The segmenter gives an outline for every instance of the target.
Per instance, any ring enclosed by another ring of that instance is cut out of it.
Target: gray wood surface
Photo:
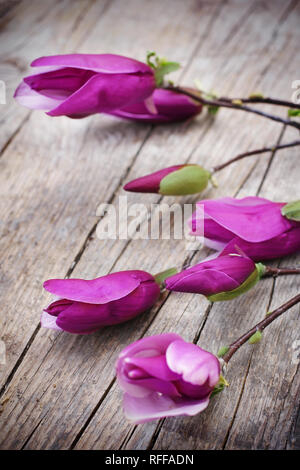
[[[107,328],[89,336],[78,336],[41,329],[39,325],[40,313],[51,297],[42,288],[43,280],[54,277],[76,277],[91,278],[122,269],[144,269],[154,273],[174,265],[181,267],[191,256],[195,262],[206,257],[209,250],[188,252],[184,240],[99,240],[96,233],[107,220],[96,211],[101,202],[110,202],[117,206],[124,182],[162,167],[182,162],[198,162],[210,167],[249,149],[297,138],[296,130],[285,130],[279,124],[237,111],[221,110],[216,120],[201,114],[196,120],[174,125],[155,126],[131,123],[100,115],[77,121],[66,118],[51,118],[39,112],[30,112],[12,100],[13,90],[28,71],[30,61],[42,55],[71,52],[118,53],[144,60],[146,51],[151,50],[182,63],[182,68],[173,75],[174,80],[190,85],[198,77],[205,87],[230,96],[246,96],[255,90],[286,99],[291,98],[293,80],[299,79],[299,32],[300,2],[267,1],[127,0],[26,1],[22,0],[0,16],[1,40],[0,79],[7,81],[7,105],[1,105],[0,166],[1,250],[0,283],[1,303],[0,336],[6,345],[6,364],[0,364],[0,447],[7,449],[293,449],[300,446],[297,414],[299,405],[299,375],[294,346],[299,339],[299,308],[295,307],[266,330],[260,344],[243,346],[231,362],[228,371],[229,388],[212,400],[206,411],[192,418],[183,417],[133,426],[122,415],[121,393],[115,383],[114,366],[118,354],[128,343],[144,336],[172,331],[214,352],[261,319],[269,308],[274,308],[296,294],[300,282],[295,276],[264,280],[248,293],[230,302],[210,305],[204,297],[178,293],[164,294],[151,311],[124,325]],[[208,188],[201,197],[258,195],[280,201],[299,198],[299,151],[295,148],[244,160],[229,167],[218,175],[219,188]],[[155,195],[143,195],[143,201],[150,203],[196,202],[197,197],[165,198]],[[139,195],[126,193],[129,203],[142,202]],[[284,265],[300,263],[300,256],[280,261]],[[148,230],[149,220],[141,220],[140,232]],[[287,110],[275,109],[284,116]]]

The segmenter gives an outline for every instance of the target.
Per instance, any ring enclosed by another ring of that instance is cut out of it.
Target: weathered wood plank
[[[3,243],[3,250],[6,254],[3,264],[3,286],[14,285],[14,292],[6,293],[3,304],[6,310],[3,338],[7,345],[8,358],[7,367],[1,366],[3,383],[29,340],[32,341],[40,310],[46,301],[40,298],[41,282],[46,277],[65,275],[75,256],[85,244],[87,235],[86,228],[88,222],[91,228],[97,219],[91,209],[96,208],[101,199],[109,201],[149,132],[149,126],[140,126],[103,117],[97,117],[83,121],[72,121],[65,119],[53,120],[34,112],[28,122],[3,156],[1,163],[4,193],[6,238]],[[135,0],[124,12],[124,18],[128,18],[125,42],[122,34],[119,41],[118,53],[130,53],[135,56],[141,55],[141,49],[146,50],[146,43],[150,43],[158,50],[162,44],[166,45],[165,53],[171,54],[175,46],[175,59],[182,60],[192,53],[199,39],[194,33],[199,29],[197,17],[185,28],[178,32],[178,18],[174,20],[174,24],[166,31],[168,5],[165,5],[165,15],[159,2],[159,13],[155,31],[144,32],[142,45],[133,46],[135,34],[130,17],[146,22],[153,10],[153,1],[142,10],[137,10]],[[120,10],[120,2],[110,3],[105,23],[98,22],[80,49],[99,53],[99,43],[104,51],[108,49]],[[47,332],[42,332],[42,342],[33,353],[35,368],[29,367],[29,373],[19,370],[24,389],[31,375],[38,369],[42,349],[46,355],[53,336]],[[181,11],[180,20],[186,21],[197,2],[191,1],[182,9],[179,0],[177,12]],[[17,263],[15,272],[4,270],[4,266],[11,266],[11,258]],[[15,188],[22,188],[22,199],[16,192],[13,199],[11,185]],[[18,315],[26,311],[26,323],[20,325]],[[16,447],[24,443],[24,439],[11,436]],[[20,405],[18,396],[14,395],[10,406]],[[208,8],[207,22],[215,10],[214,5]],[[99,14],[100,6],[98,2],[94,6],[93,15]],[[88,178],[82,179],[82,175],[93,175],[93,182]],[[2,414],[2,422],[5,416],[5,409]],[[36,405],[31,397],[30,404]],[[14,181],[9,179],[14,173]],[[38,394],[43,392],[41,387]]]
[[[120,420],[118,405],[121,395],[115,386],[101,405],[101,407],[89,425],[86,431],[75,448],[105,448],[110,447],[115,448],[119,443],[124,441],[123,436],[127,430],[129,438],[129,442],[124,442],[127,448],[145,448],[150,444],[151,430],[156,429],[156,424],[150,423],[138,427],[138,433],[131,436],[133,429],[123,424]],[[171,326],[172,330],[182,334],[188,339],[193,339],[191,332],[187,326],[188,322],[184,315],[181,322],[174,327],[174,310],[178,312],[178,316],[187,309],[190,315],[191,324],[195,318],[191,313],[195,307],[194,305],[190,306],[188,302],[182,305],[176,293],[176,299],[171,304],[173,296],[171,296],[160,312],[154,324],[147,332],[147,334],[153,334],[158,333],[167,329],[165,325]],[[193,433],[193,421],[185,436],[180,435],[181,441],[181,448],[188,448],[189,443],[193,449],[195,446],[191,439],[195,438],[195,429]],[[168,439],[171,448],[179,444],[179,438],[174,440],[174,434],[171,434]],[[264,165],[267,165],[267,160],[263,161],[261,160],[258,166],[263,174],[264,172]],[[231,169],[231,181],[239,181],[238,174],[233,174]],[[228,194],[228,185],[227,189],[221,187],[218,194]],[[254,178],[252,190],[259,187],[259,182]],[[273,83],[266,79],[265,84],[267,90]],[[217,330],[220,334],[223,329],[223,320]],[[256,293],[259,296],[266,297],[266,293],[263,289],[260,294]],[[205,309],[204,306],[198,307],[198,311],[204,313]],[[249,302],[249,297],[244,299],[245,305],[248,306]],[[250,326],[256,312],[254,310],[249,324]],[[208,447],[213,445],[213,439],[208,441]],[[283,93],[285,90],[277,88],[276,92]],[[133,252],[127,258],[127,263],[132,258]],[[273,134],[266,133],[263,138],[269,137]],[[178,426],[181,426],[181,419],[178,419]],[[186,436],[193,436],[189,441]],[[215,327],[215,322],[213,322],[211,327]],[[244,370],[242,363],[240,371]],[[199,321],[201,328],[202,317]],[[161,448],[161,441],[157,448]],[[202,142],[201,148],[206,144]],[[196,156],[192,161],[197,161]],[[223,431],[227,431],[225,425]],[[166,432],[168,436],[169,427]],[[216,344],[217,351],[219,344]],[[229,157],[224,156],[224,160]],[[208,139],[210,134],[205,137]],[[213,425],[218,424],[214,421]],[[180,302],[178,306],[176,302]]]
[[[113,396],[111,392],[101,405],[101,408],[90,424],[86,432],[77,444],[76,448],[90,448],[90,446],[96,448],[105,448],[110,445],[113,448],[119,445],[123,438],[123,436],[126,432],[131,432],[127,425],[120,421],[118,402],[120,395],[114,388]],[[188,304],[184,306],[169,303],[172,296],[162,310],[162,315],[157,318],[158,322],[162,322],[162,318],[166,320],[166,324],[173,329],[174,319],[174,309],[178,306],[178,317],[183,312],[186,307],[189,310]],[[206,148],[212,148],[214,139],[216,140],[221,139],[219,135],[213,137],[206,146],[205,140],[210,138],[208,133],[201,142],[201,150]],[[164,257],[167,252],[168,256],[172,256],[172,250],[168,251],[167,247],[163,245],[157,258]],[[133,247],[126,256],[126,261],[124,265],[130,263],[132,259],[135,261],[134,252],[134,247]],[[164,323],[158,323],[158,330],[152,329],[146,333],[161,332],[164,328]],[[237,173],[231,176],[234,181],[238,181],[241,175],[237,175],[240,171],[238,168]],[[139,434],[138,438],[133,447],[142,443],[141,435]],[[232,130],[237,126],[238,119],[232,122]],[[149,439],[149,433],[147,438],[144,442],[141,447],[147,446]],[[186,332],[186,322],[184,318],[182,323],[182,327]],[[225,188],[221,188],[222,194],[227,194],[227,189]],[[151,251],[152,254],[156,252],[156,249],[150,245]],[[228,145],[229,152],[227,153],[234,151],[234,147],[230,149],[230,145]],[[182,332],[177,325],[176,331]],[[238,141],[236,149],[241,145]],[[219,156],[215,155],[216,161],[218,160]],[[224,159],[229,157],[225,153]],[[166,317],[168,311],[170,316],[171,317]],[[201,325],[202,317],[199,322],[199,326]],[[117,264],[122,268],[123,264]],[[146,425],[149,429],[152,425]],[[212,70],[219,70],[215,68],[212,67]],[[202,301],[202,306],[206,302]],[[203,312],[205,310],[203,306],[202,308]],[[231,136],[229,128],[228,132]],[[199,157],[197,161],[201,161]],[[92,260],[93,255],[90,255]],[[88,251],[84,255],[84,260],[86,254]],[[114,416],[111,416],[112,412]],[[141,430],[143,427],[139,427]],[[138,176],[134,174],[133,176]]]
[[[34,0],[28,6],[28,2],[21,2],[0,20],[1,44],[0,79],[5,82],[6,92],[6,104],[1,105],[1,114],[0,123],[1,127],[0,144],[0,154],[26,121],[30,113],[28,109],[21,107],[13,98],[14,91],[20,82],[22,76],[28,74],[30,62],[39,55],[48,55],[67,50],[69,44],[72,43],[73,51],[81,42],[83,30],[77,30],[80,24],[92,4],[92,0],[79,0],[73,1],[69,0],[59,1],[55,0],[51,2]]]
[[[72,444],[77,432],[89,425],[75,448],[116,448],[123,443],[129,448],[147,447],[151,442],[157,423],[141,426],[131,435],[134,430],[128,423],[124,423],[120,408],[120,394],[114,386],[110,391],[109,385],[113,378],[113,366],[117,353],[125,344],[144,334],[147,327],[154,321],[146,333],[151,334],[171,329],[192,340],[202,327],[210,325],[206,335],[201,334],[201,343],[204,347],[203,339],[207,338],[207,347],[218,348],[220,342],[232,328],[242,329],[256,318],[257,312],[252,309],[247,320],[241,317],[238,325],[233,311],[228,317],[228,327],[225,331],[221,313],[213,309],[207,320],[204,314],[207,302],[199,297],[178,294],[170,296],[154,320],[156,308],[127,325],[103,330],[95,335],[81,338],[42,331],[38,333],[4,397],[11,398],[5,405],[2,415],[6,428],[7,437],[3,439],[3,446],[34,448],[65,448]],[[192,157],[193,161],[203,162],[204,156],[213,153],[209,161],[213,164],[252,144],[255,136],[255,147],[279,133],[279,127],[273,124],[265,125],[264,132],[255,132],[258,118],[238,117],[235,113],[229,118],[225,137],[223,112],[214,126],[215,133],[205,135],[205,128],[200,131],[197,123],[156,129],[154,136],[144,145],[136,159],[127,179],[139,175],[142,170],[154,169],[163,161],[164,165],[175,163],[183,155]],[[176,241],[131,241],[127,247],[127,242],[100,242],[95,238],[88,243],[72,275],[88,277],[106,273],[110,269],[142,268],[152,270],[160,270],[169,265],[169,259],[184,260],[183,246]],[[257,75],[267,67],[272,54],[268,50],[272,31],[271,24],[263,36],[260,53],[249,59],[229,60],[233,48],[240,47],[243,51],[247,45],[244,30],[233,29],[229,35],[230,23],[226,23],[228,30],[221,33],[220,42],[212,35],[208,36],[209,47],[204,43],[203,51],[207,53],[205,72],[209,84],[218,85],[219,79],[216,71],[223,72],[224,85],[230,93],[252,91],[252,87],[263,82],[257,82]],[[156,443],[156,448],[167,448],[181,445],[185,448],[204,446],[212,448],[216,428],[206,412],[200,419],[206,419],[204,428],[212,430],[211,436],[196,436],[200,421],[171,420],[165,423]],[[208,191],[207,195],[211,197],[236,192],[242,185],[242,192],[248,184],[248,194],[255,193],[261,182],[258,174],[253,184],[247,177],[255,164],[250,162],[220,175],[221,186],[218,191]],[[285,91],[278,78],[282,72],[282,63],[278,62],[278,68],[272,79],[265,80],[266,89],[275,82],[274,92],[283,96]],[[231,413],[227,422],[231,423],[233,403],[238,401],[241,391],[240,382],[231,390],[227,408]],[[204,61],[194,60],[186,80],[203,70]],[[90,208],[96,208],[100,198],[94,198],[89,191],[84,208],[89,208],[89,214],[94,215]],[[249,307],[249,296],[235,301],[235,311],[244,310]],[[236,377],[245,377],[244,363],[248,364],[247,359],[233,370],[232,383]],[[61,275],[63,269],[62,264],[49,264],[49,275]],[[221,57],[212,57],[217,45],[221,46],[224,38],[229,36]],[[265,289],[260,288],[256,293],[262,304],[268,300]],[[247,64],[251,71],[252,80],[247,83],[244,78],[249,76],[249,70],[241,70]],[[269,157],[256,166],[265,171]],[[257,26],[254,17],[250,18],[246,25],[251,31],[251,22]],[[36,292],[40,292],[40,277],[36,276]],[[223,444],[228,425],[222,423]],[[96,156],[89,163],[89,168],[94,171]],[[59,214],[54,222],[58,225],[65,214]],[[115,150],[116,166],[122,153]],[[280,11],[276,10],[276,18],[280,18],[285,8]],[[149,202],[158,200],[157,196],[149,196]],[[73,255],[76,250],[75,244],[69,248]],[[61,260],[69,266],[69,258]],[[249,51],[253,52],[253,44],[249,44]],[[236,129],[240,129],[240,139],[236,134]],[[80,205],[80,215],[86,220]],[[210,9],[207,13],[207,25],[209,21]],[[74,212],[79,201],[75,199]],[[46,303],[39,300],[37,306]],[[201,146],[193,153],[199,142]],[[119,142],[125,140],[121,134]],[[267,49],[268,55],[262,60]],[[87,150],[94,151],[91,145]],[[235,83],[238,74],[239,82]]]

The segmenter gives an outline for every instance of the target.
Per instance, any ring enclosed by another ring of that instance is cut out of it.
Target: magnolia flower
[[[185,120],[200,113],[202,109],[202,104],[196,102],[187,96],[169,90],[158,88],[154,90],[152,97],[153,97],[154,109],[149,111],[145,103],[141,102],[127,105],[121,109],[116,110],[110,113],[111,114],[123,118],[138,121],[143,121],[151,123],[165,123]]]
[[[160,287],[152,275],[146,272],[137,270],[135,271],[125,271],[113,273],[93,280],[73,279],[53,279],[45,281],[44,289],[58,297],[43,312],[41,320],[42,326],[59,330],[64,330],[71,333],[84,334],[92,333],[103,326],[122,323],[135,317],[153,306],[160,294]]]
[[[197,193],[203,191],[207,185],[211,176],[209,172],[202,167],[196,164],[183,164],[169,167],[131,181],[124,186],[125,190],[134,192],[151,193],[159,193],[165,195],[183,195]]]
[[[124,349],[119,356],[117,364],[117,374],[118,382],[124,392],[124,411],[127,418],[136,423],[140,423],[165,417],[183,415],[194,415],[204,410],[208,405],[210,396],[220,378],[220,366],[218,358],[194,344],[185,342],[179,335],[168,333],[141,339],[131,344]]]
[[[270,259],[288,255],[300,250],[300,222],[291,218],[288,214],[284,215],[287,204],[274,202],[258,197],[248,197],[241,199],[236,199],[227,197],[215,200],[201,200],[197,204],[201,210],[195,212],[189,222],[193,235],[204,235],[206,245],[218,250],[222,249],[227,245],[226,252],[229,253],[236,244],[241,250],[254,260]]]
[[[17,89],[14,96],[20,104],[30,108],[44,110],[51,116],[59,116],[64,115],[75,118],[81,118],[96,113],[104,112],[108,113],[120,108],[140,102],[145,102],[145,109],[153,107],[151,95],[156,87],[154,73],[152,68],[141,62],[122,56],[110,54],[93,55],[89,54],[72,54],[37,58],[32,62],[31,67],[39,67],[38,73],[24,78],[22,82]]]
[[[264,266],[260,264],[256,264],[249,258],[245,255],[238,253],[236,248],[229,254],[223,252],[216,258],[201,262],[179,273],[169,277],[165,281],[165,285],[168,290],[180,292],[185,292],[201,294],[205,296],[211,301],[221,301],[230,300],[247,291],[257,283],[264,271]]]

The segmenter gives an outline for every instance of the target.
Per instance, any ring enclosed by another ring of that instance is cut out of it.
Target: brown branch
[[[277,105],[280,106],[287,107],[295,109],[300,109],[300,105],[289,101],[276,99],[269,97],[249,96],[251,97],[245,98],[232,98],[232,99],[224,97],[218,97],[219,100],[222,101],[231,103],[238,102],[244,103],[263,104]]]
[[[212,171],[215,172],[219,171],[233,163],[242,159],[246,157],[260,154],[268,152],[273,152],[282,149],[298,146],[300,145],[300,140],[296,141],[294,141],[289,143],[280,145],[276,145],[272,147],[267,147],[243,153],[235,157],[220,165],[213,167]]]
[[[286,311],[295,305],[300,302],[300,293],[294,297],[269,314],[260,322],[243,335],[237,340],[230,345],[229,348],[223,357],[224,362],[228,363],[231,358],[239,348],[249,340],[251,336],[252,336],[258,331],[262,332],[265,328]]]
[[[263,277],[274,276],[272,277],[277,277],[278,275],[295,274],[300,274],[300,268],[273,268],[269,266],[265,266],[265,270],[263,276]]]
[[[247,112],[255,114],[280,123],[289,126],[293,127],[300,130],[300,123],[289,119],[284,119],[278,116],[273,115],[262,111],[257,110],[248,106],[238,104],[234,104],[230,101],[231,102],[222,101],[217,99],[211,100],[206,99],[196,94],[191,92],[186,89],[179,87],[175,87],[171,86],[165,89],[170,90],[190,97],[194,100],[204,105],[216,107],[223,107],[227,108],[236,109]]]

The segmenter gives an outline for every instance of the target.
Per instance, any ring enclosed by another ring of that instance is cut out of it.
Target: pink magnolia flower
[[[196,211],[189,222],[193,235],[203,235],[203,228],[206,245],[219,250],[223,249],[228,244],[226,251],[228,253],[237,245],[250,257],[254,260],[271,259],[291,254],[300,250],[300,223],[283,216],[281,212],[286,203],[273,202],[263,198],[255,197],[249,197],[238,199],[227,197],[215,200],[202,200],[197,203],[204,211],[204,227],[201,219],[202,211]]]
[[[117,364],[117,373],[118,383],[124,392],[124,411],[127,418],[136,423],[140,423],[165,417],[183,415],[194,415],[202,411],[208,406],[210,395],[220,378],[220,367],[219,360],[212,354],[191,343],[185,342],[179,335],[168,333],[141,339],[127,346],[120,354]]]
[[[122,118],[138,121],[143,121],[151,123],[167,123],[181,121],[195,116],[202,111],[202,104],[196,102],[187,96],[177,93],[173,91],[160,88],[154,90],[152,97],[153,97],[154,109],[150,110],[143,102],[133,103],[112,112],[109,114]]]
[[[219,256],[209,260],[201,262],[179,273],[169,277],[165,281],[165,285],[167,289],[172,291],[202,294],[212,301],[221,301],[230,300],[245,292],[254,286],[258,281],[263,273],[264,267],[260,264],[256,265],[252,260],[245,255],[238,253],[238,247],[235,247],[230,253],[222,252]]]
[[[75,279],[53,279],[45,281],[44,288],[58,297],[43,312],[41,320],[42,326],[79,334],[86,334],[94,332],[103,326],[122,323],[135,317],[153,306],[160,294],[160,289],[153,276],[145,271],[121,271],[91,280]]]
[[[64,115],[75,118],[81,118],[96,113],[104,112],[108,113],[125,106],[144,101],[146,109],[148,102],[151,109],[152,98],[148,100],[156,86],[154,74],[152,68],[141,62],[122,56],[110,54],[93,55],[89,54],[71,54],[37,58],[32,62],[31,67],[39,67],[38,73],[24,78],[22,82],[17,89],[14,96],[20,104],[30,108],[44,110],[51,116],[59,116]]]
[[[211,176],[209,172],[199,165],[195,164],[182,164],[168,167],[153,173],[136,179],[131,181],[124,186],[125,191],[148,193],[159,193],[165,195],[183,195],[197,193],[203,191],[207,185]]]

